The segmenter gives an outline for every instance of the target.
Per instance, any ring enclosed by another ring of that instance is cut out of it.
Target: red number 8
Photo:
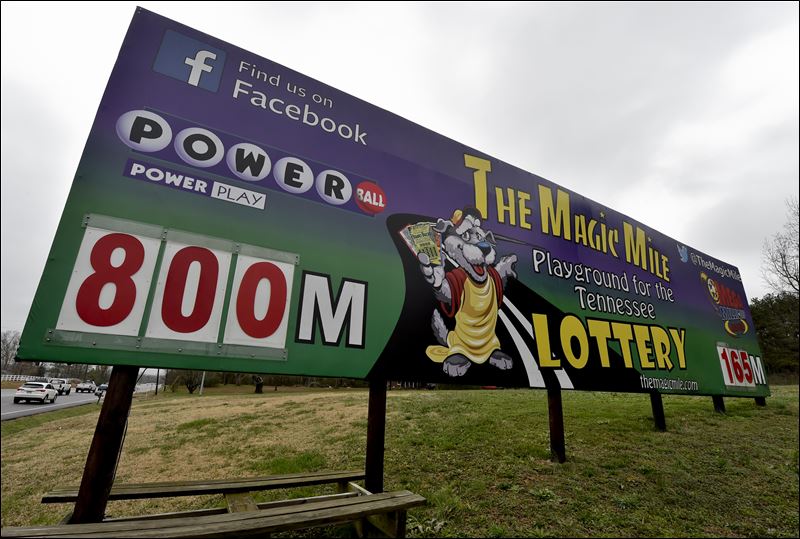
[[[93,247],[90,256],[90,264],[95,271],[80,286],[76,299],[76,308],[78,316],[86,323],[94,326],[107,327],[115,325],[126,319],[133,309],[136,299],[136,284],[131,278],[142,266],[145,254],[144,248],[140,241],[131,235],[119,233],[113,233],[100,238]],[[100,305],[100,295],[106,284],[112,284],[116,287],[112,304],[105,310]],[[118,266],[113,266],[111,262],[112,253],[118,248],[122,248],[125,253],[123,262]]]

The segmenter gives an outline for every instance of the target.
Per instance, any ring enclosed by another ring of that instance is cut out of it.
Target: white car
[[[59,394],[52,384],[45,382],[27,382],[19,387],[15,394],[13,401],[16,404],[22,401],[38,401],[41,403],[54,402]]]
[[[50,382],[57,391],[59,395],[70,395],[72,387],[70,383],[67,379],[59,378],[51,378]]]
[[[76,393],[85,392],[90,393],[94,393],[97,388],[94,382],[90,380],[86,380],[76,385],[75,389]]]

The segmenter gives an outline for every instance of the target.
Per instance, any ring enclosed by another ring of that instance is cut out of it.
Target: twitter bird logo
[[[689,262],[688,261],[688,249],[686,246],[678,244],[677,247],[680,258],[683,263]]]

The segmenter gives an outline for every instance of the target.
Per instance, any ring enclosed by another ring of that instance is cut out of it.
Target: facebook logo
[[[218,90],[225,61],[225,51],[188,37],[171,30],[167,30],[156,58],[153,69],[158,72],[188,83],[188,84],[214,92]]]

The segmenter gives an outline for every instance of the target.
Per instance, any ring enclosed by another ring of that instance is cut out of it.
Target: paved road
[[[42,404],[25,402],[20,404],[13,404],[13,396],[16,391],[15,389],[2,389],[2,396],[0,400],[2,404],[2,419],[3,421],[50,411],[72,407],[89,403],[97,403],[97,398],[94,394],[82,393],[76,393],[74,389],[69,395],[59,395],[54,404]],[[155,391],[155,383],[142,383],[135,386],[135,393],[141,393]]]
[[[45,404],[31,403],[27,402],[18,404],[13,404],[13,397],[16,389],[2,389],[2,394],[0,398],[1,408],[1,417],[3,421],[44,412],[56,410],[91,403],[97,403],[97,397],[93,394],[81,393],[77,393],[73,390],[69,395],[59,395],[54,403],[50,404]]]

